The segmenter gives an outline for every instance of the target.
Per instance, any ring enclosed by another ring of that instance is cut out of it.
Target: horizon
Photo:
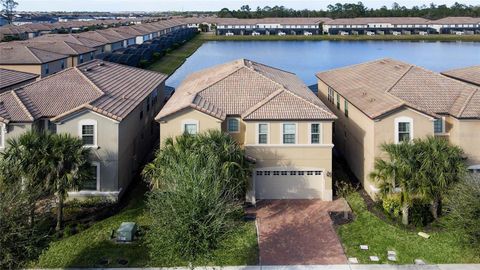
[[[232,10],[237,10],[243,5],[249,5],[252,10],[258,7],[271,6],[283,6],[297,10],[307,9],[312,10],[326,10],[328,5],[333,5],[337,3],[357,3],[357,1],[317,1],[313,3],[306,0],[282,0],[274,2],[263,0],[232,0],[228,1],[216,0],[208,0],[204,1],[196,0],[124,0],[120,1],[110,0],[90,0],[87,6],[84,1],[58,0],[17,0],[18,4],[17,11],[22,12],[126,12],[196,12],[215,12],[225,8]],[[390,0],[386,1],[370,0],[365,0],[361,1],[366,7],[375,9],[384,6],[391,8],[393,3],[397,2],[400,6],[404,6],[408,8],[425,5],[428,6],[432,3],[436,5],[444,5],[450,6],[459,1],[453,0],[434,1],[428,0]],[[479,5],[478,1],[474,0],[467,0],[459,2],[460,4],[469,5]],[[96,8],[91,8],[93,4]]]

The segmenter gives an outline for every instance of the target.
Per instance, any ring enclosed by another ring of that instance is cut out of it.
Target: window
[[[94,52],[90,52],[90,60],[94,59]],[[103,49],[102,47],[102,51],[103,53]]]
[[[442,118],[438,119],[435,119],[434,122],[434,133],[443,133],[445,132],[444,125],[444,119]]]
[[[238,133],[240,128],[239,125],[239,120],[235,118],[229,118],[227,121],[227,128],[228,132],[233,133]]]
[[[147,113],[150,109],[150,97],[148,96],[146,101],[147,107]]]
[[[344,112],[346,117],[348,118],[348,104],[347,100],[344,100]]]
[[[330,101],[333,105],[334,101],[334,92],[332,88],[330,87],[328,87],[328,101]]]
[[[62,59],[61,62],[61,69],[64,69],[65,67],[65,59]]]
[[[194,120],[188,120],[182,122],[182,132],[185,133],[189,134],[194,135],[198,133],[198,121]]]
[[[81,120],[79,124],[79,132],[84,146],[88,146],[93,147],[97,145],[96,135],[97,131],[96,130],[97,124],[95,120]]]
[[[79,58],[79,62],[82,63],[83,63],[84,59],[83,55],[80,55]]]
[[[411,118],[407,117],[400,117],[395,119],[395,133],[396,131],[395,138],[395,143],[406,142],[408,142],[413,139],[413,121]]]
[[[340,109],[340,95],[337,93],[336,97],[337,95],[337,104],[336,102],[337,109]]]
[[[98,183],[99,177],[100,167],[98,162],[92,162],[92,167],[91,165],[90,170],[91,178],[87,180],[82,183],[81,190],[98,190]]]
[[[4,148],[5,146],[5,139],[6,125],[2,123],[0,125],[0,148]]]
[[[44,64],[44,66],[45,74],[49,74],[49,64]]]
[[[258,124],[258,144],[268,144],[268,124],[264,124]]]
[[[296,124],[289,123],[287,124],[283,124],[283,144],[295,144],[296,142]]]
[[[140,115],[140,119],[143,119],[143,114],[144,114],[143,110],[141,110]]]
[[[320,144],[320,124],[318,123],[312,123],[310,126],[310,143],[313,144]]]

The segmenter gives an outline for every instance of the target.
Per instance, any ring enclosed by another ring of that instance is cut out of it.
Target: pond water
[[[418,65],[434,71],[443,71],[456,68],[474,65],[480,65],[480,42],[416,42],[394,41],[211,41],[203,44],[166,82],[166,86],[177,87],[188,74],[212,66],[240,58],[245,58],[296,73],[308,86],[316,83],[315,73],[322,71],[364,62],[380,58],[388,57]]]

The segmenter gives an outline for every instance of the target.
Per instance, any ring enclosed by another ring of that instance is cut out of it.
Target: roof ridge
[[[406,75],[406,74],[410,72],[414,66],[410,64],[409,68],[394,82],[392,86],[388,88],[385,92],[392,95],[393,96],[390,92]],[[396,98],[400,99],[399,98],[395,96]]]
[[[195,92],[195,96],[206,90],[208,88],[213,86],[222,81],[228,77],[229,77],[243,68],[247,68],[248,70],[248,67],[241,65],[233,70],[233,71],[229,73],[224,76],[200,89]],[[233,63],[237,61],[234,61],[230,63]],[[210,67],[213,68],[215,67]]]
[[[289,90],[286,92],[288,92],[292,95],[316,107],[333,116],[335,117],[337,116],[333,113],[320,106],[319,105],[312,102],[297,94]],[[310,91],[312,90],[307,90]]]
[[[274,69],[275,70],[281,71],[287,73],[294,75],[296,75],[295,73],[288,71],[275,67],[261,63],[248,59],[244,58],[240,58],[243,60],[244,60],[244,63],[246,66],[245,61],[249,61],[249,62],[254,63],[258,65]]]
[[[27,115],[29,117],[31,121],[34,121],[35,119],[23,102],[21,100],[17,94],[16,91],[12,90],[11,92],[14,98],[20,106],[22,109]],[[20,89],[22,89],[21,87]]]
[[[33,49],[26,45],[24,46],[28,49],[26,50],[29,51],[30,55],[31,53],[33,57],[38,60],[39,63],[43,63],[41,59],[31,50]],[[36,49],[35,47],[34,49]]]
[[[266,97],[258,102],[241,114],[241,117],[244,118],[253,113],[274,98],[280,94],[285,91],[284,89],[280,88],[270,94]]]
[[[469,95],[467,99],[466,99],[459,112],[458,117],[460,117],[466,109],[467,105],[469,104],[471,100],[478,90],[478,88],[474,88],[470,94]]]
[[[351,68],[364,65],[382,61],[387,60],[399,61],[389,57],[385,57],[383,58],[375,59],[365,62],[363,62],[351,65],[339,67],[332,69],[327,70],[318,72],[315,74],[318,79],[318,74],[323,73],[325,73],[339,70]],[[400,60],[399,62],[401,62]]]
[[[74,66],[74,70],[81,75],[81,77],[87,81],[90,85],[94,87],[94,89],[98,91],[102,96],[105,95],[105,92],[103,91],[92,81],[84,74],[83,73],[78,67],[77,65],[75,68]],[[93,101],[93,100],[89,102],[87,103],[89,103]],[[95,100],[98,99],[97,97]]]

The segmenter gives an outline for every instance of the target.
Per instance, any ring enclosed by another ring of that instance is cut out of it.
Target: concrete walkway
[[[196,270],[254,270],[330,270],[480,270],[480,264],[451,264],[429,265],[387,265],[389,264],[365,265],[360,264],[352,265],[343,264],[341,265],[287,265],[265,266],[239,266],[217,267],[195,267]],[[82,268],[77,270],[93,269],[114,270],[155,270],[191,270],[191,268],[180,267],[176,268]],[[72,270],[76,270],[75,268],[68,268]]]

